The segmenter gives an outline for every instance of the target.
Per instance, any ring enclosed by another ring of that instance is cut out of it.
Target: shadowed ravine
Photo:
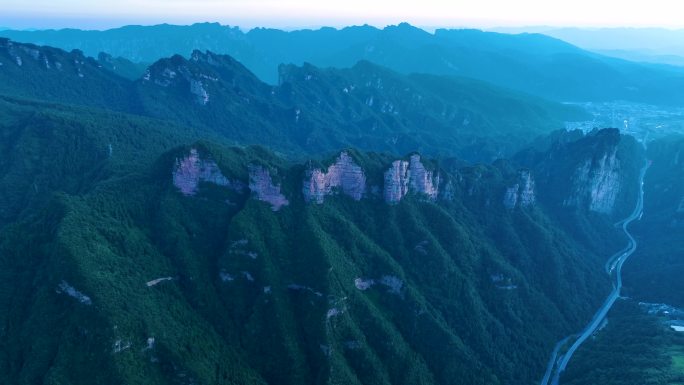
[[[558,385],[560,380],[560,376],[567,366],[574,353],[597,329],[601,324],[617,299],[619,298],[622,285],[621,269],[623,265],[629,257],[633,254],[637,247],[636,241],[627,229],[629,224],[640,217],[643,209],[643,180],[649,165],[645,165],[642,169],[639,176],[639,194],[636,205],[632,213],[625,219],[617,223],[622,229],[628,239],[628,243],[625,248],[611,257],[605,265],[606,273],[613,278],[613,289],[602,306],[597,311],[589,323],[581,333],[566,337],[557,343],[551,355],[546,372],[541,382],[541,385]],[[559,353],[567,341],[576,337],[573,343],[564,354],[559,356]]]

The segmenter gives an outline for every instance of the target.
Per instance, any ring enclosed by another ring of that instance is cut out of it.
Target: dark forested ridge
[[[646,181],[645,207],[642,219],[635,227],[635,232],[643,246],[635,255],[634,259],[625,272],[628,294],[644,301],[653,302],[662,302],[678,307],[684,307],[684,289],[680,273],[684,267],[682,261],[684,218],[684,186],[682,179],[684,169],[680,155],[684,147],[684,138],[680,136],[672,136],[651,142],[648,148],[648,157],[653,162]]]
[[[100,61],[87,57],[79,51],[67,52],[52,48],[21,44],[3,39],[0,43],[0,92],[20,97],[91,106],[169,120],[187,126],[208,129],[239,144],[262,144],[292,156],[323,153],[348,146],[400,154],[418,150],[426,154],[456,156],[469,160],[486,161],[512,153],[533,137],[561,128],[564,121],[581,120],[587,117],[578,109],[471,80],[420,75],[405,76],[365,61],[347,70],[322,70],[310,65],[301,67],[285,66],[280,69],[281,85],[273,86],[263,83],[240,63],[228,56],[195,51],[188,60],[178,55],[157,61],[139,79],[129,80],[108,70],[107,56],[103,55]]]

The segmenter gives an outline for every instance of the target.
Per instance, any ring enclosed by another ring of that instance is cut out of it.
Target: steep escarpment
[[[398,203],[408,192],[413,192],[426,195],[429,199],[434,199],[438,197],[440,180],[439,173],[436,174],[432,171],[427,171],[421,161],[420,155],[414,154],[410,156],[409,161],[401,160],[394,161],[391,166],[384,174],[384,181],[383,194],[384,198],[387,203]]]
[[[269,203],[271,206],[273,211],[278,211],[280,208],[289,204],[288,200],[281,192],[281,185],[274,182],[269,170],[262,166],[258,165],[251,165],[248,167],[249,171],[249,188],[256,196],[258,200]]]
[[[360,200],[366,192],[366,178],[362,169],[358,166],[347,152],[342,152],[333,164],[328,167],[325,171],[319,168],[309,168],[306,172],[303,188],[304,199],[308,202],[323,203],[325,199],[325,196],[333,194],[339,191],[355,200]]]
[[[628,215],[633,209],[638,193],[639,174],[646,161],[642,144],[631,136],[623,135],[616,129],[601,129],[584,134],[580,131],[560,131],[540,141],[514,157],[516,163],[530,170],[535,182],[535,201],[553,214],[558,224],[572,234],[575,239],[599,253],[603,261],[623,246],[624,240],[612,225]]]
[[[174,186],[178,188],[184,195],[196,195],[200,182],[206,182],[221,186],[229,187],[239,192],[245,188],[244,184],[238,181],[232,181],[226,178],[221,172],[218,166],[214,160],[210,158],[202,158],[196,148],[192,148],[187,156],[176,160],[176,163],[172,172],[172,178]]]
[[[585,159],[583,164],[578,168],[572,178],[572,189],[567,197],[563,202],[563,206],[582,208],[586,208],[590,211],[607,214],[611,214],[615,208],[617,198],[623,186],[620,161],[616,158],[618,147],[614,147],[590,159]]]
[[[60,210],[49,210],[0,233],[0,324],[0,341],[6,348],[0,359],[2,382],[12,383],[61,373],[70,383],[115,383],[144,378],[146,383],[163,384],[182,379],[187,383],[253,383],[314,384],[331,381],[345,383],[526,384],[537,378],[552,341],[576,328],[595,305],[591,293],[603,286],[584,251],[536,205],[507,211],[502,201],[507,188],[519,182],[520,203],[530,201],[531,180],[512,166],[451,166],[414,155],[398,159],[394,156],[346,150],[326,161],[296,165],[258,148],[227,148],[217,144],[199,142],[166,152],[140,173],[119,176],[81,193],[67,192],[51,203]],[[385,175],[397,162],[404,165],[405,195],[397,202],[385,202]],[[30,341],[48,341],[42,355],[29,355]],[[25,356],[31,373],[11,363]],[[56,339],[51,319],[60,318],[57,328],[65,334]],[[26,228],[39,228],[34,238],[20,236]],[[128,151],[122,143],[115,143],[111,154]],[[561,295],[572,289],[577,296]]]
[[[539,197],[544,203],[561,209],[608,215],[613,218],[618,218],[630,209],[636,195],[638,173],[645,163],[643,148],[633,137],[623,135],[616,129],[594,130],[584,136],[581,132],[559,132],[545,145],[527,150],[518,155],[517,159],[532,170],[541,189]]]
[[[504,204],[508,209],[512,209],[516,207],[526,207],[534,204],[536,199],[534,178],[529,170],[522,170],[518,172],[518,177],[516,183],[506,189],[503,200]]]

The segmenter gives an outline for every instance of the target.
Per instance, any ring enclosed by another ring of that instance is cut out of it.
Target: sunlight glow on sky
[[[208,21],[245,27],[266,26],[286,28],[369,24],[380,26],[407,21],[418,26],[473,27],[520,26],[542,25],[551,26],[612,27],[622,26],[639,27],[647,26],[673,28],[684,28],[684,2],[677,0],[652,0],[648,1],[614,0],[422,0],[418,1],[384,0],[188,0],[0,0],[0,26],[14,28],[60,28],[67,27],[100,29],[129,24],[152,24],[165,22],[179,24]]]

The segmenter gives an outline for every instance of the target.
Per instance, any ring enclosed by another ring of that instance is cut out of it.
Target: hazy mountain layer
[[[267,145],[280,152],[299,157],[331,151],[350,146],[376,151],[388,151],[400,154],[412,151],[461,157],[470,160],[489,160],[512,153],[533,137],[562,127],[565,120],[580,120],[585,116],[576,108],[505,90],[472,80],[421,75],[402,75],[364,61],[347,70],[324,70],[308,65],[302,67],[284,66],[280,68],[281,85],[273,86],[264,83],[231,57],[195,51],[188,60],[178,55],[158,61],[148,68],[142,77],[133,81],[119,76],[106,69],[114,65],[106,55],[97,61],[77,51],[70,52],[1,40],[0,45],[0,93],[21,97],[92,106],[164,119],[213,132],[235,143]]]
[[[177,54],[188,57],[196,49],[232,55],[267,83],[278,84],[278,65],[292,63],[299,65],[308,62],[320,67],[350,67],[360,60],[367,60],[402,73],[424,73],[475,78],[502,86],[561,101],[593,101],[626,100],[653,104],[680,105],[684,100],[684,75],[677,70],[635,63],[588,52],[562,41],[540,34],[509,35],[475,30],[438,30],[432,34],[406,24],[379,29],[368,26],[350,27],[339,30],[328,28],[287,32],[279,30],[259,28],[244,33],[237,28],[205,23],[188,26],[159,25],[146,27],[130,26],[104,31],[61,30],[57,31],[0,31],[0,35],[19,41],[55,46],[70,50],[78,48],[94,58],[101,51],[137,62],[151,62]]]

